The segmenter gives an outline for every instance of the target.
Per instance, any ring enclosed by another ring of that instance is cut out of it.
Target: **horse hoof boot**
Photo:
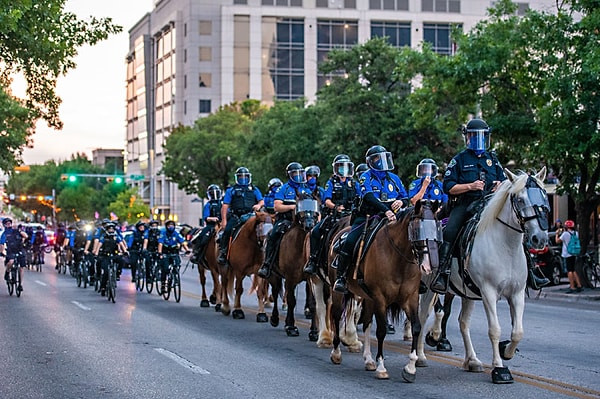
[[[309,341],[313,342],[317,342],[318,341],[318,337],[319,335],[318,331],[313,331],[311,330],[308,335]]]
[[[313,313],[309,308],[305,308],[304,310],[304,314],[306,319],[312,319],[313,317]]]
[[[386,331],[387,334],[395,334],[396,331],[394,325],[392,324],[387,324]]]
[[[492,371],[491,376],[492,374],[492,382],[496,384],[509,384],[514,382],[512,375],[509,370],[508,367],[495,367]]]
[[[216,300],[216,296],[214,295],[210,295],[209,299],[211,304],[215,305],[217,301]]]
[[[436,350],[442,352],[449,352],[453,350],[452,346],[447,338],[443,338],[441,339],[440,339],[436,347]]]
[[[415,364],[416,367],[428,367],[428,365],[427,360],[423,359],[417,359],[416,363]]]
[[[425,337],[425,341],[427,345],[431,347],[435,347],[438,345],[439,341],[435,339],[431,333],[432,332],[428,332]]]
[[[243,319],[245,318],[245,314],[244,314],[243,310],[239,309],[235,309],[234,311],[233,309],[232,315],[233,319]]]
[[[216,306],[215,304],[215,312],[220,312],[221,310],[221,304],[217,304]]]
[[[207,299],[203,299],[202,301],[201,299],[200,307],[210,307],[209,301]]]
[[[408,373],[404,368],[402,371],[402,377],[404,381],[410,383],[414,383],[416,379],[416,373],[414,374]]]
[[[512,359],[512,355],[511,357],[506,356],[506,349],[509,344],[510,344],[510,340],[507,340],[499,342],[499,349],[500,355],[503,360],[508,360]],[[516,349],[515,352],[517,352],[520,350]]]
[[[275,316],[272,315],[270,319],[270,323],[272,327],[277,327],[279,324],[279,317]]]
[[[297,327],[295,326],[286,326],[285,329],[287,336],[291,337],[295,337],[299,336],[299,331]]]
[[[259,323],[264,323],[268,321],[268,317],[267,317],[266,313],[262,312],[264,313],[258,313],[256,317],[256,321]]]

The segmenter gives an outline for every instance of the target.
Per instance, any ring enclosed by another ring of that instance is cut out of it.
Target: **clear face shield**
[[[465,135],[465,143],[468,148],[474,151],[479,153],[484,151],[488,149],[490,145],[490,135],[488,129],[480,129],[476,130],[468,130]]]
[[[380,171],[386,171],[393,170],[394,168],[393,160],[391,152],[380,152],[382,153],[371,154],[366,160],[366,161],[370,168]]]
[[[210,200],[217,200],[221,199],[221,190],[217,188],[214,188],[207,191],[207,195]]]
[[[335,175],[339,177],[352,177],[354,174],[354,166],[353,162],[345,161],[341,161],[343,162],[337,162],[333,164],[333,170]]]
[[[416,176],[419,178],[423,178],[428,176],[432,178],[436,177],[438,173],[438,167],[434,164],[428,163],[418,164],[417,169]]]
[[[424,242],[429,240],[436,241],[440,243],[443,241],[442,228],[441,223],[436,220],[415,218],[410,221],[409,226],[409,240],[412,242]]]
[[[306,171],[303,169],[298,169],[296,170],[292,170],[288,172],[288,175],[291,181],[301,184],[301,183],[305,183],[307,182]]]
[[[235,175],[235,178],[236,184],[241,185],[247,185],[251,183],[251,174],[249,173],[239,173]]]
[[[548,222],[548,215],[550,208],[546,191],[537,185],[534,179],[530,177],[526,185],[527,196],[529,200],[528,204],[521,201],[517,201],[516,210],[520,217],[524,220],[537,219],[540,226],[543,230],[548,230],[549,225]]]

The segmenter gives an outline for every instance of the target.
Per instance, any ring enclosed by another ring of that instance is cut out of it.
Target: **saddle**
[[[231,235],[232,238],[231,241],[234,241],[238,235],[244,223],[248,221],[251,217],[255,216],[255,212],[249,212],[237,217],[237,222],[235,226],[233,227]]]

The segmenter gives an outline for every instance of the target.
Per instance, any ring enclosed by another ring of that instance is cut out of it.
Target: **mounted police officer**
[[[131,271],[131,276],[132,282],[135,282],[136,277],[137,267],[138,260],[142,259],[147,260],[146,252],[143,248],[144,242],[147,238],[148,234],[145,223],[141,220],[136,222],[135,227],[133,232],[130,236],[129,242],[127,244],[130,250],[130,258],[129,256]]]
[[[276,257],[278,253],[279,242],[291,224],[296,206],[297,200],[305,198],[313,198],[313,191],[308,187],[306,175],[306,171],[299,162],[292,162],[286,166],[286,171],[289,178],[287,182],[280,187],[275,196],[274,207],[276,214],[275,221],[273,228],[268,236],[266,249],[265,260],[263,264],[256,274],[263,278],[269,278],[272,266],[276,261]]]
[[[426,199],[440,202],[440,205],[448,202],[448,196],[444,192],[442,182],[436,179],[438,172],[438,168],[434,160],[429,158],[425,158],[417,165],[416,174],[417,179],[411,182],[409,186],[409,196],[410,200],[413,205],[422,199]]]
[[[191,260],[193,263],[200,264],[206,264],[204,258],[207,246],[211,238],[215,231],[216,227],[221,221],[222,193],[221,188],[216,184],[211,184],[207,189],[206,193],[208,200],[203,209],[203,213],[202,213],[205,226],[197,237],[193,238],[200,241],[194,247],[194,251]]]
[[[251,174],[246,167],[239,167],[235,173],[235,184],[226,190],[221,210],[221,219],[225,222],[226,226],[220,242],[220,254],[216,262],[222,265],[226,264],[227,255],[230,237],[233,229],[240,224],[240,217],[253,211],[259,211],[264,203],[263,196],[259,189],[251,184],[252,181]]]
[[[352,227],[337,256],[337,279],[334,285],[334,290],[342,293],[346,292],[346,275],[353,256],[354,248],[364,229],[368,217],[383,212],[390,223],[396,220],[396,212],[408,205],[408,195],[399,177],[391,172],[394,168],[392,154],[382,146],[376,145],[369,148],[366,154],[366,163],[370,169],[363,173],[359,181],[360,185],[361,199]]]
[[[312,196],[316,199],[320,199],[324,207],[324,196],[325,190],[320,186],[318,181],[321,172],[319,167],[316,165],[312,165],[305,168],[306,172],[307,184],[309,188],[312,192]]]
[[[25,266],[24,243],[28,237],[25,231],[13,228],[11,219],[7,217],[2,220],[4,230],[0,236],[0,251],[5,257],[5,271],[4,278],[7,282],[9,279],[9,273],[15,261],[19,267],[19,279],[22,284],[23,278],[23,269]],[[20,291],[24,291],[21,283],[16,289]]]
[[[454,157],[449,164],[444,176],[443,189],[450,197],[452,204],[448,221],[443,233],[443,242],[439,251],[440,266],[438,274],[431,287],[434,292],[443,293],[447,292],[452,255],[452,250],[461,228],[472,215],[469,209],[469,205],[482,200],[486,195],[494,191],[500,182],[506,179],[503,169],[494,152],[489,150],[491,129],[483,119],[472,119],[461,129],[465,143],[466,148]],[[542,286],[546,284],[542,279],[537,280]]]
[[[275,194],[283,184],[279,178],[273,178],[269,180],[267,192],[264,197],[264,205],[266,212],[272,215],[275,214],[274,206]]]
[[[304,272],[310,274],[315,274],[317,271],[323,243],[322,241],[328,234],[334,224],[342,217],[350,214],[356,197],[360,196],[359,184],[352,179],[354,172],[354,165],[349,156],[344,154],[339,154],[334,159],[332,164],[333,174],[327,181],[323,198],[324,198],[325,211],[322,220],[311,230],[310,237],[310,256],[307,264],[304,268]]]

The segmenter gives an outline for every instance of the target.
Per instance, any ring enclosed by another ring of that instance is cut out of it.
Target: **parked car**
[[[536,265],[543,274],[546,277],[550,280],[552,285],[559,285],[561,277],[566,277],[566,275],[563,271],[561,253],[561,246],[547,246],[540,250],[532,249],[534,248],[529,249],[530,254],[531,254]]]

